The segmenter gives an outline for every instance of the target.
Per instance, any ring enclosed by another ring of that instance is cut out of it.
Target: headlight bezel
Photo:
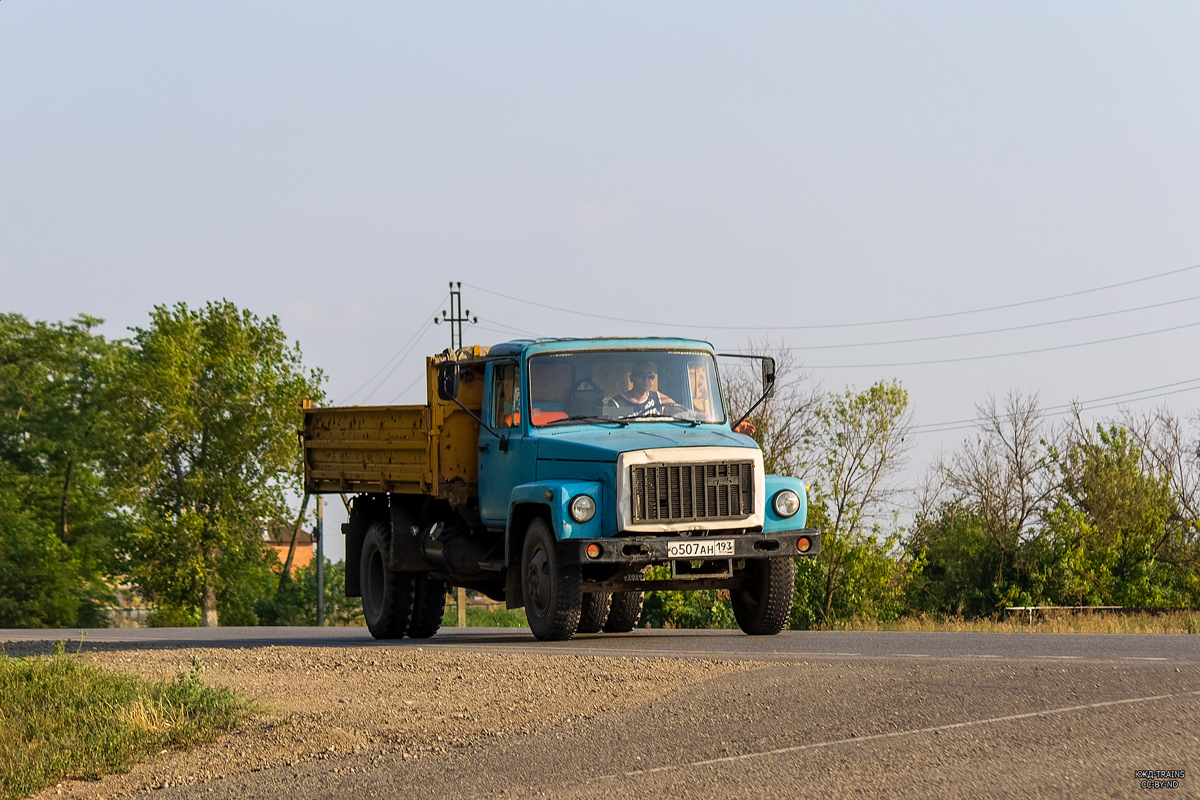
[[[584,524],[592,520],[595,516],[597,509],[597,504],[594,498],[585,493],[574,496],[568,503],[568,512],[572,520],[579,524]]]
[[[797,514],[802,507],[802,503],[799,494],[792,489],[783,489],[775,493],[772,499],[772,509],[776,516],[782,519],[789,519]],[[787,506],[791,507],[790,512]]]

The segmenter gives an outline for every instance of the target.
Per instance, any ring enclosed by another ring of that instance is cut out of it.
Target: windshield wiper
[[[700,425],[700,419],[658,413],[646,414],[642,414],[633,414],[615,418],[615,420],[624,421],[674,421],[687,423],[693,427]]]
[[[623,418],[617,418],[594,415],[577,415],[547,422],[543,427],[552,426],[572,422],[588,421],[617,424],[625,428],[629,423]]]

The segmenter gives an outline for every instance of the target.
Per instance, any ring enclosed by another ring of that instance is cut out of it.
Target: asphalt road
[[[220,628],[160,628],[64,630],[0,630],[0,646],[15,656],[33,647],[44,650],[61,641],[70,651],[82,646],[87,649],[290,646],[382,647],[409,647],[534,654],[558,652],[593,655],[680,658],[698,657],[774,661],[816,658],[896,658],[1102,660],[1200,662],[1200,636],[1148,634],[1026,634],[900,632],[787,632],[771,637],[749,637],[737,631],[637,630],[629,634],[580,635],[568,642],[536,642],[527,629],[443,628],[433,639],[375,642],[364,628],[310,628],[224,627]]]
[[[275,645],[444,648],[477,651],[611,656],[732,658],[761,662],[762,667],[713,679],[632,709],[616,709],[597,718],[555,725],[533,736],[485,742],[442,758],[410,762],[366,754],[237,776],[192,787],[169,787],[152,793],[155,798],[398,797],[725,798],[862,797],[1065,797],[1200,796],[1200,636],[790,632],[762,639],[724,631],[639,631],[627,636],[586,636],[567,643],[535,643],[524,630],[448,629],[430,641],[377,643],[355,629],[256,629],[174,630],[18,631],[0,631],[5,650],[15,655],[65,638],[70,648],[228,647]],[[1145,769],[1173,773],[1157,779],[1174,787],[1155,790]]]

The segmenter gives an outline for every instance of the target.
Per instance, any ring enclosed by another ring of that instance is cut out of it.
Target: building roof
[[[264,532],[264,540],[266,544],[273,546],[290,546],[294,527],[287,525],[276,525]],[[311,532],[301,528],[296,537],[297,547],[311,546],[315,541],[312,537]]]

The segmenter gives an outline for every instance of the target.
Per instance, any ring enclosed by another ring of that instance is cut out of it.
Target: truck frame
[[[697,339],[529,339],[445,352],[426,359],[427,401],[424,405],[307,408],[301,433],[306,492],[353,494],[346,525],[346,596],[361,596],[367,626],[377,639],[430,637],[440,627],[448,586],[465,587],[525,611],[533,635],[540,640],[564,640],[578,633],[629,632],[639,623],[645,590],[727,590],[739,626],[748,634],[775,634],[785,627],[792,608],[795,559],[820,553],[821,531],[805,527],[808,488],[800,479],[764,474],[762,451],[725,409],[714,348]],[[755,407],[769,396],[774,386],[774,361],[763,356],[763,394]],[[669,578],[647,580],[649,566],[668,565]]]

